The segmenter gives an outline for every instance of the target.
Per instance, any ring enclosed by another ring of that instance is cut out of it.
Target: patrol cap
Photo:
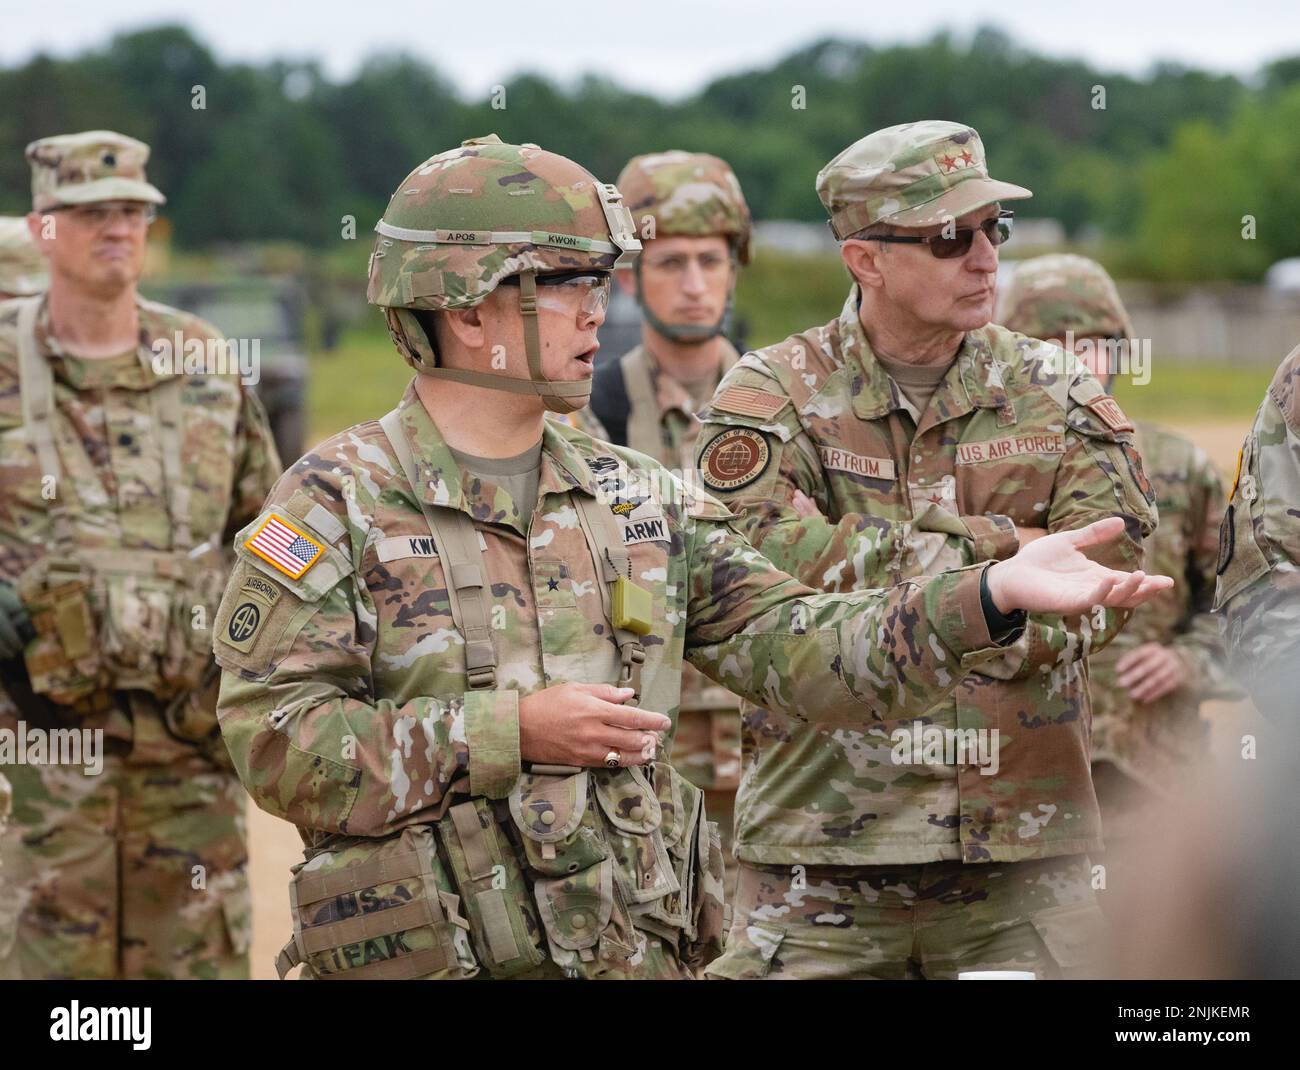
[[[48,137],[32,142],[25,149],[32,168],[33,210],[40,212],[63,205],[75,205],[111,200],[128,200],[162,204],[167,198],[145,179],[145,166],[150,154],[150,147],[141,141],[110,131],[99,130]]]
[[[1016,266],[1005,283],[1000,283],[997,322],[1014,331],[1041,339],[1064,338],[1068,330],[1078,337],[1133,338],[1131,321],[1113,281],[1102,265],[1093,260],[1074,254],[1051,254],[1027,260]]]
[[[958,123],[930,120],[893,126],[868,135],[841,152],[817,174],[816,189],[829,215],[832,230],[839,241],[877,222],[917,228],[940,224],[997,202],[1032,197],[1028,189],[989,178],[982,141],[974,129]]]
[[[0,296],[20,296],[33,295],[44,291],[48,284],[45,262],[31,237],[25,217],[0,217]]]

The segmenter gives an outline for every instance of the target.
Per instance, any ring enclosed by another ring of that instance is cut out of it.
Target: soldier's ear
[[[884,243],[850,239],[841,243],[840,250],[842,259],[851,276],[864,288],[880,288],[883,284],[883,276],[880,270],[879,261],[887,247]]]
[[[636,287],[634,275],[632,270],[624,268],[614,272],[614,278],[621,292],[628,296],[635,296]]]
[[[441,325],[439,342],[450,349],[459,348],[473,352],[482,349],[487,341],[487,329],[484,312],[487,300],[479,305],[468,309],[442,310],[439,315]]]

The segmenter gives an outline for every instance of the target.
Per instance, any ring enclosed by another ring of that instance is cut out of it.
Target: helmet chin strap
[[[715,323],[702,325],[690,324],[669,324],[660,319],[652,310],[644,298],[641,281],[640,264],[639,259],[633,267],[636,290],[636,300],[644,319],[658,333],[669,340],[680,345],[700,345],[722,334],[724,324],[732,311],[734,294],[734,287],[729,290],[723,312]]]
[[[591,377],[576,381],[553,381],[545,378],[542,371],[540,334],[537,315],[536,272],[526,271],[520,274],[520,308],[523,318],[524,342],[530,376],[527,380],[494,373],[429,366],[426,360],[419,360],[419,370],[428,376],[496,390],[541,397],[547,410],[563,414],[578,411],[588,404],[592,389]],[[431,349],[433,339],[428,339]]]

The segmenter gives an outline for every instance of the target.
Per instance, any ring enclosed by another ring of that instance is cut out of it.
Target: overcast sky
[[[159,0],[0,0],[0,63],[10,67],[42,49],[63,56],[105,43],[112,33],[180,20],[222,59],[316,58],[333,78],[350,76],[365,57],[387,51],[406,51],[425,57],[469,95],[477,95],[524,68],[564,81],[584,72],[600,72],[627,86],[675,97],[690,93],[715,76],[765,64],[814,39],[835,34],[882,44],[919,41],[943,26],[965,34],[982,24],[997,24],[1025,46],[1048,53],[1083,58],[1100,68],[1140,74],[1159,58],[1248,75],[1269,59],[1300,52],[1298,0],[1252,0],[1248,3],[1198,0],[1011,0],[907,0],[898,4],[863,0],[717,0],[626,0],[614,3],[585,0],[439,0],[433,2],[225,0],[204,4]]]

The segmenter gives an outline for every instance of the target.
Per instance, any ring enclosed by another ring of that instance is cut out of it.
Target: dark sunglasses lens
[[[975,231],[970,228],[961,228],[956,231],[953,237],[933,237],[928,245],[935,258],[946,259],[964,256],[971,248]],[[984,221],[979,228],[995,248],[1009,239],[1012,231],[1012,220],[1008,218],[997,218]]]
[[[940,259],[956,258],[964,255],[970,250],[973,239],[973,230],[966,228],[955,230],[953,237],[937,236],[930,239],[929,248],[933,256]]]

